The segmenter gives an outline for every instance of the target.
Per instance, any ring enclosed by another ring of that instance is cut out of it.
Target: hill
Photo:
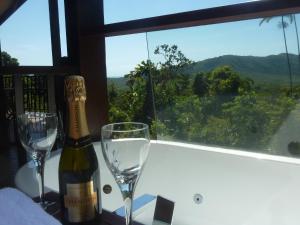
[[[203,60],[195,63],[185,70],[189,74],[194,74],[198,72],[207,72],[212,70],[217,67],[227,65],[231,66],[235,71],[239,72],[242,76],[250,78],[257,82],[261,82],[276,83],[278,82],[289,83],[289,73],[286,55],[285,52],[277,55],[271,55],[263,57],[253,56],[248,56],[226,55],[208,59]],[[292,75],[293,81],[299,83],[300,81],[300,67],[299,60],[298,56],[293,54],[289,54],[289,58],[291,66]]]
[[[255,83],[284,84],[283,85],[290,83],[288,65],[286,56],[285,52],[277,55],[271,55],[263,57],[255,56],[249,56],[227,55],[211,58],[196,62],[184,69],[184,73],[191,75],[195,74],[199,72],[208,72],[219,66],[229,65],[243,77],[247,77],[255,81]],[[289,54],[289,58],[291,66],[293,84],[294,83],[300,84],[300,65],[298,56],[294,54]],[[122,89],[127,88],[126,83],[126,79],[122,77],[117,78],[108,78],[108,84],[114,83],[116,87]]]
[[[126,81],[126,78],[122,77],[112,78],[110,77],[106,80],[108,80],[108,85],[114,84],[117,88],[121,89],[125,89],[127,88],[126,83],[127,79]]]

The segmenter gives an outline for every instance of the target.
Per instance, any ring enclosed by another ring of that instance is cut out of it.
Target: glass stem
[[[128,184],[124,184],[121,186],[122,194],[124,202],[125,212],[126,225],[133,225],[132,214],[133,196],[136,182],[134,181],[135,182],[131,182]]]
[[[125,210],[126,224],[127,225],[132,225],[132,206],[133,198],[128,196],[128,197],[124,199]]]
[[[38,181],[39,188],[40,202],[41,206],[44,207],[46,206],[45,201],[44,184],[44,172],[45,162],[46,154],[40,154],[36,161],[36,165]]]

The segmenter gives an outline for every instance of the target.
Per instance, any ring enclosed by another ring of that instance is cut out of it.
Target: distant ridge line
[[[238,72],[242,77],[246,77],[251,79],[256,82],[273,83],[289,83],[288,72],[288,66],[287,62],[286,53],[279,53],[266,56],[238,55],[233,55],[229,54],[210,58],[198,61],[189,66],[184,68],[182,72],[187,75],[193,75],[200,72],[209,72],[218,67],[226,65],[232,67],[234,71]],[[294,54],[288,54],[289,57],[293,79],[294,82],[300,83],[300,64],[298,55]],[[108,77],[108,83],[110,84],[114,83],[115,86],[119,88],[126,88],[126,79],[123,77]]]

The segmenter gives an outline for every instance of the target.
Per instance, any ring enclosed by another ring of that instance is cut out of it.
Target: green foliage
[[[110,105],[109,112],[109,120],[112,122],[127,122],[131,121],[130,115],[125,111],[117,106],[113,105]]]
[[[202,97],[208,94],[209,87],[209,83],[207,77],[206,75],[205,77],[205,73],[201,72],[196,74],[193,85],[193,92],[200,97]]]
[[[193,128],[198,125],[202,123],[203,117],[202,108],[200,100],[196,95],[186,96],[178,97],[173,105],[169,105],[169,106],[165,108],[163,112],[160,112],[159,118],[163,120],[168,129],[169,136],[173,136],[177,139],[191,141],[193,136],[195,136],[194,132],[198,132]]]
[[[232,68],[228,66],[221,66],[223,67],[218,67],[213,70],[212,72],[208,73],[209,93],[210,96],[224,96],[229,97],[229,99],[236,96],[240,93],[243,92],[243,93],[248,91],[251,90],[251,84],[249,80],[243,79],[239,76],[239,74],[232,70]]]
[[[10,56],[7,52],[3,51],[2,53],[1,51],[1,58],[2,66],[15,66],[19,65],[18,61],[17,59]]]
[[[194,141],[201,140],[203,143],[211,145],[229,146],[233,147],[234,139],[235,139],[234,135],[231,131],[230,127],[230,122],[228,118],[222,118],[214,116],[209,116],[206,122],[205,126],[198,130],[200,131],[198,135],[194,139]]]
[[[162,44],[164,45],[159,46],[155,49],[154,54],[162,55],[164,57],[165,61],[159,63],[160,67],[162,70],[166,69],[167,71],[171,71],[173,72],[188,65],[192,63],[192,61],[185,57],[183,53],[179,50],[178,51],[178,46],[174,45],[170,46],[166,44]]]
[[[119,89],[112,85],[109,86],[110,122],[134,120],[149,123],[152,136],[169,140],[176,140],[194,142],[211,145],[215,145],[238,148],[262,150],[267,149],[273,135],[296,104],[296,96],[300,95],[300,87],[294,87],[294,96],[290,96],[289,87],[282,85],[261,85],[242,75],[231,67],[227,65],[217,66],[208,71],[197,72],[194,76],[186,74],[188,67],[195,66],[193,62],[186,58],[177,46],[161,45],[156,48],[155,53],[163,56],[164,61],[156,64],[150,61],[144,61],[137,65],[135,69],[125,76],[127,83],[127,88]],[[152,91],[154,95],[156,113],[155,117],[152,101]]]
[[[263,136],[267,131],[269,123],[270,117],[268,117],[267,113],[263,107],[266,102],[260,100],[258,96],[253,92],[240,96],[237,96],[233,101],[228,103],[224,103],[223,106],[224,117],[229,119],[230,131],[232,146],[235,146],[247,148],[259,149],[265,145],[264,141]]]
[[[175,137],[172,134],[172,130],[168,128],[168,126],[163,122],[158,119],[157,120],[153,120],[150,127],[150,133],[153,134],[158,134],[158,138],[161,138],[167,140],[171,140]]]

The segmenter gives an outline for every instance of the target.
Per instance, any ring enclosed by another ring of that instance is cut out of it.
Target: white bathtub
[[[135,192],[137,197],[145,193],[160,195],[176,202],[173,220],[173,225],[296,225],[300,225],[300,160],[298,159],[232,150],[173,142],[153,141],[151,146],[147,164]],[[100,143],[94,143],[101,169],[101,185],[109,184],[114,188],[110,195],[102,193],[103,207],[112,211],[122,206],[121,194],[111,175],[107,169],[102,156]],[[16,186],[31,196],[37,195],[37,187],[32,180],[33,171],[26,165],[16,174]],[[47,188],[58,191],[57,169],[60,154],[56,153],[48,160],[45,171],[45,183]],[[146,224],[152,224],[154,201],[135,214],[135,219]],[[194,194],[200,194],[204,197],[202,203],[198,204],[194,201]]]

